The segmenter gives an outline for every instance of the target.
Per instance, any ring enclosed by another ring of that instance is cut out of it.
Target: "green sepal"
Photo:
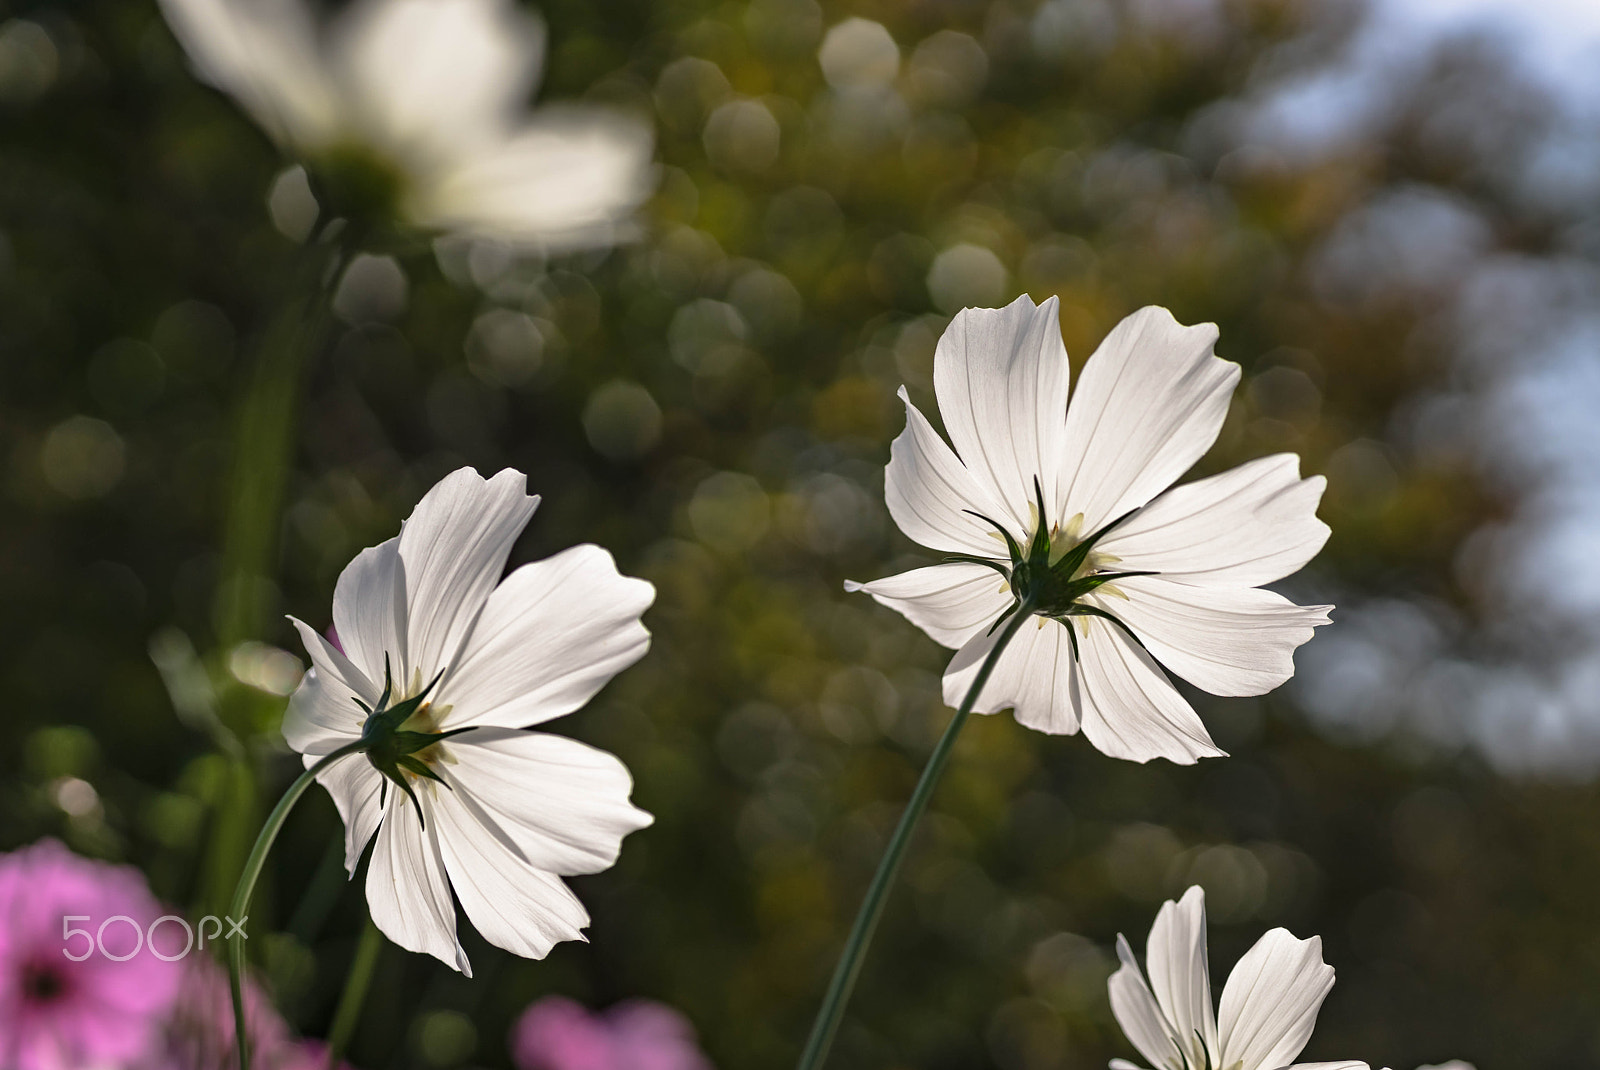
[[[1073,580],[1066,590],[1067,599],[1073,602],[1107,583],[1126,578],[1159,574],[1152,571],[1128,571],[1111,573],[1096,573]]]
[[[1114,529],[1139,511],[1135,509],[1126,513],[1107,524],[1074,546],[1051,568],[1054,573],[1069,580],[1083,564],[1096,543]]]
[[[1036,528],[1029,550],[1029,563],[1044,563],[1048,568],[1048,559],[1050,547],[1050,537],[1046,517],[1046,509],[1042,489],[1042,484],[1038,476],[1034,476],[1033,483],[1036,498],[1037,516]]]
[[[1070,628],[1069,617],[1094,617],[1112,622],[1120,628],[1143,650],[1148,651],[1143,642],[1126,624],[1114,615],[1095,606],[1083,603],[1077,603],[1055,613],[1047,614]]]
[[[419,801],[409,781],[411,777],[424,778],[451,787],[426,762],[416,757],[417,753],[453,736],[469,730],[471,726],[440,732],[421,732],[401,728],[421,708],[443,675],[442,671],[416,695],[389,706],[388,701],[393,692],[391,667],[386,655],[384,688],[375,709],[356,698],[355,703],[369,714],[362,725],[362,752],[383,778],[380,790],[380,806],[386,805],[388,785],[392,782],[400,788],[417,808],[419,821],[426,827]]]
[[[972,510],[968,509],[963,511],[981,520],[995,528],[1004,540],[1013,563],[1020,563],[1023,559],[1020,547],[1007,528],[990,518]]]
[[[940,564],[948,564],[963,563],[981,565],[992,569],[996,571],[1009,582],[1011,575],[1011,570],[999,562],[974,555],[958,554],[950,554],[941,559]]]
[[[430,766],[410,754],[400,757],[396,763],[402,768],[416,775],[450,787]]]

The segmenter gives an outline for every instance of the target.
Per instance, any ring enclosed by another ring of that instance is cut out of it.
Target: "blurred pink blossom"
[[[628,1000],[602,1013],[593,1013],[570,999],[550,995],[529,1006],[513,1027],[511,1037],[512,1058],[519,1070],[711,1070],[711,1065],[699,1048],[693,1027],[682,1014],[663,1004],[646,1000]]]
[[[138,870],[89,860],[75,855],[57,841],[47,840],[0,857],[0,1065],[9,1070],[66,1070],[126,1063],[145,1052],[178,992],[182,965],[161,959],[142,943],[151,923],[163,913]],[[92,945],[86,936],[64,937],[64,925],[100,934],[99,944],[81,961],[71,961],[63,951],[79,957]],[[171,922],[157,931],[160,951],[175,956],[177,926]],[[132,920],[108,923],[113,917]]]
[[[225,1070],[234,1065],[234,1025],[228,973],[208,952],[191,954],[185,961],[179,999],[146,1054],[130,1070]],[[297,1070],[306,1061],[297,1059],[298,1045],[292,1041],[289,1029],[259,985],[247,976],[245,984],[246,1019],[252,1043],[252,1065],[264,1070]]]

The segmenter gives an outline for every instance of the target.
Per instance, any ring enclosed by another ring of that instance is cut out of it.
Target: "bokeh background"
[[[544,500],[513,562],[594,540],[658,586],[652,653],[559,728],[622,755],[656,826],[629,839],[616,870],[576,882],[595,917],[590,941],[527,963],[465,936],[478,981],[389,946],[350,1057],[359,1068],[507,1067],[506,1026],[531,997],[558,991],[596,1006],[644,995],[681,1007],[724,1070],[792,1061],[886,834],[946,716],[936,686],[947,654],[898,617],[841,588],[921,561],[882,507],[882,466],[900,425],[899,384],[930,414],[933,343],[956,309],[1056,294],[1075,365],[1121,316],[1148,302],[1221,326],[1219,353],[1244,365],[1244,385],[1203,473],[1285,449],[1328,478],[1329,547],[1284,592],[1340,605],[1284,690],[1258,700],[1192,697],[1231,758],[1188,768],[1120,763],[996,716],[969,727],[888,912],[832,1066],[1066,1070],[1129,1055],[1104,998],[1118,931],[1140,944],[1160,901],[1196,881],[1208,889],[1216,977],[1268,926],[1321,935],[1339,979],[1306,1057],[1563,1069],[1600,1063],[1600,615],[1594,524],[1600,517],[1600,159],[1592,85],[1552,77],[1502,29],[1405,24],[1387,8],[1305,0],[979,0],[542,3],[551,45],[541,97],[602,100],[652,120],[661,174],[638,241],[612,251],[549,259],[446,239],[357,260],[339,289],[336,329],[306,366],[285,502],[261,523],[274,563],[245,620],[220,620],[234,412],[294,266],[297,204],[278,180],[286,162],[228,100],[196,83],[152,2],[8,0],[0,9],[0,596],[0,849],[54,836],[90,856],[137,863],[163,900],[200,915],[231,881],[215,815],[226,801],[271,799],[297,770],[275,727],[301,663],[283,612],[325,626],[335,576],[357,550],[388,537],[431,482],[457,465],[521,468]],[[365,908],[338,866],[334,807],[317,791],[292,819],[252,918],[251,950],[286,1015],[308,1035],[325,1031]]]

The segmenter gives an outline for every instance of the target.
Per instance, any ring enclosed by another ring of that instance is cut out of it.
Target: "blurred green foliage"
[[[1337,51],[1360,17],[1346,5],[1240,0],[1178,5],[954,0],[550,3],[545,98],[586,96],[653,117],[661,176],[641,240],[611,252],[546,259],[447,239],[351,277],[332,339],[308,364],[263,644],[216,652],[216,599],[233,413],[298,252],[273,226],[265,202],[284,161],[228,100],[194,82],[152,3],[10,1],[0,176],[0,676],[15,742],[0,752],[0,847],[57,834],[85,853],[136,861],[170,902],[198,902],[210,815],[236,780],[205,711],[223,708],[270,793],[296,769],[274,732],[299,651],[280,612],[325,625],[335,576],[357,550],[388,537],[430,482],[457,465],[521,468],[544,499],[515,560],[594,540],[658,586],[652,654],[559,728],[623,756],[656,826],[629,839],[615,871],[575,882],[595,917],[591,940],[525,963],[466,936],[478,981],[389,947],[351,1056],[360,1067],[505,1066],[504,1029],[530,997],[556,990],[596,1004],[646,994],[684,1008],[723,1068],[792,1060],[882,843],[944,718],[937,687],[946,652],[842,585],[920,561],[882,508],[882,465],[900,424],[899,384],[930,414],[932,346],[954,309],[1058,293],[1067,348],[1078,366],[1116,319],[1147,302],[1221,325],[1221,354],[1245,366],[1245,385],[1205,472],[1285,448],[1328,477],[1329,549],[1285,590],[1308,601],[1378,595],[1434,599],[1481,620],[1453,565],[1465,535],[1516,505],[1458,452],[1411,449],[1398,416],[1454,374],[1429,286],[1330,284],[1317,255],[1360,208],[1400,189],[1442,191],[1492,221],[1491,249],[1547,256],[1568,219],[1508,191],[1540,101],[1482,44],[1425,57],[1372,128],[1311,164],[1249,140],[1241,104],[1264,79],[1310,70]],[[1398,1067],[1459,1056],[1498,1066],[1567,1068],[1600,1060],[1599,829],[1594,786],[1502,780],[1478,758],[1390,741],[1344,746],[1316,735],[1288,693],[1257,700],[1194,698],[1231,758],[1184,769],[1123,764],[996,716],[968,728],[879,935],[832,1063],[838,1067],[1089,1068],[1128,1054],[1103,992],[1118,930],[1141,943],[1159,901],[1197,880],[1208,888],[1218,971],[1272,924],[1322,936],[1340,977],[1307,1058],[1356,1057]],[[293,818],[258,901],[252,944],[286,1011],[309,1033],[325,1029],[361,923],[360,890],[341,881],[333,806],[318,792]],[[1431,122],[1468,83],[1491,107],[1467,127]]]

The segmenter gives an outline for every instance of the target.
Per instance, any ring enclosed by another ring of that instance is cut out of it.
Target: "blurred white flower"
[[[333,599],[334,641],[295,620],[313,666],[293,696],[284,723],[285,738],[307,763],[361,738],[370,745],[319,774],[346,824],[346,866],[353,874],[368,840],[376,839],[365,885],[373,921],[393,942],[428,954],[471,974],[456,933],[452,887],[468,918],[491,943],[524,956],[540,958],[560,940],[579,939],[588,914],[560,876],[598,872],[614,864],[624,836],[652,820],[628,801],[632,778],[617,758],[568,738],[522,730],[579,709],[612,677],[646,653],[650,636],[638,619],[655,597],[650,583],[619,575],[607,551],[585,544],[517,569],[499,583],[508,554],[539,500],[525,494],[525,476],[508,468],[488,481],[465,467],[445,478],[421,500],[398,536],[360,553],[340,576]]]
[[[954,706],[969,687],[1002,630],[993,626],[1014,606],[1027,605],[1038,626],[1024,625],[1005,649],[973,710],[987,714],[1012,706],[1020,723],[1052,734],[1083,733],[1104,754],[1140,761],[1162,756],[1180,764],[1222,753],[1155,659],[1211,694],[1234,696],[1264,694],[1293,674],[1293,652],[1327,619],[1327,606],[1300,607],[1260,587],[1298,569],[1322,547],[1329,530],[1315,515],[1325,480],[1300,478],[1294,454],[1274,455],[1168,491],[1216,440],[1240,374],[1238,366],[1213,356],[1214,325],[1180,326],[1164,308],[1147,307],[1122,320],[1090,358],[1068,408],[1068,366],[1054,296],[1037,308],[1025,295],[1003,309],[966,309],[954,318],[936,348],[933,386],[954,452],[906,397],[907,429],[892,445],[885,492],[889,512],[910,539],[948,555],[943,563],[846,589],[865,591],[957,652],[944,674],[944,700]]]
[[[1367,1063],[1356,1061],[1290,1064],[1310,1039],[1321,1004],[1334,984],[1334,970],[1322,961],[1320,936],[1301,941],[1281,927],[1269,931],[1237,962],[1225,986],[1217,1015],[1212,1010],[1203,890],[1195,885],[1177,902],[1164,902],[1148,937],[1146,963],[1150,979],[1148,984],[1123,936],[1118,936],[1117,949],[1122,965],[1107,982],[1113,1012],[1124,1033],[1155,1070],[1368,1070]],[[1135,1063],[1113,1058],[1110,1070],[1141,1070]]]
[[[525,114],[526,99],[538,77],[544,46],[543,27],[509,0],[359,0],[324,29],[301,0],[161,0],[163,12],[203,79],[233,96],[285,150],[303,160],[344,211],[351,203],[391,211],[418,227],[532,242],[556,249],[609,243],[649,191],[651,138],[643,126],[606,110],[571,107]]]

